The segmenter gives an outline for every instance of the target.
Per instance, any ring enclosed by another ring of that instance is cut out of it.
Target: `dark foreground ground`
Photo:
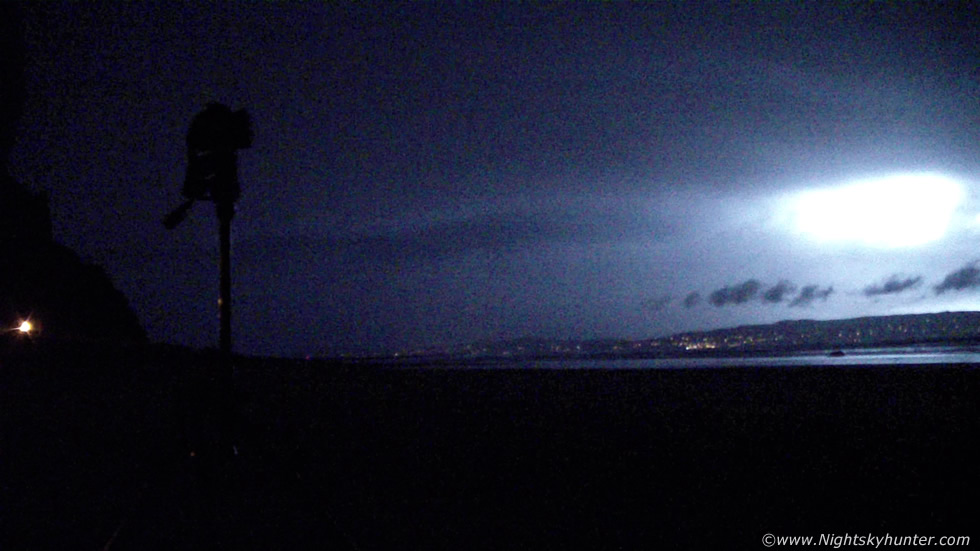
[[[395,370],[283,361],[240,360],[237,367],[239,456],[209,461],[208,444],[221,426],[207,408],[213,397],[205,357],[150,349],[109,352],[64,351],[0,357],[0,454],[0,549],[181,549],[185,548],[324,549],[643,549],[666,548],[762,549],[762,534],[969,535],[978,541],[978,454],[980,380],[975,367],[795,368],[617,371]]]

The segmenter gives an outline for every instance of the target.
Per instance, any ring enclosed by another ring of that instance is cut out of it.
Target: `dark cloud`
[[[973,262],[947,275],[942,282],[934,287],[935,293],[938,295],[950,290],[958,291],[980,287],[980,269],[977,262]]]
[[[818,285],[807,285],[802,288],[800,292],[789,305],[792,307],[799,307],[806,306],[817,300],[826,300],[829,295],[833,293],[833,287],[831,286],[821,290]]]
[[[743,304],[753,299],[757,294],[762,284],[756,280],[752,279],[743,283],[730,287],[726,286],[711,293],[709,300],[714,306],[719,307],[729,304]]]
[[[288,251],[311,252],[321,258],[326,250],[332,255],[341,254],[354,260],[371,259],[377,263],[402,262],[415,259],[437,259],[460,256],[475,251],[504,251],[522,249],[542,250],[550,246],[575,245],[599,245],[652,236],[664,237],[673,233],[668,223],[642,218],[625,207],[621,210],[610,208],[603,212],[586,213],[574,208],[564,213],[558,209],[511,212],[504,211],[480,213],[471,217],[440,221],[425,221],[393,229],[359,232],[333,228],[323,231],[294,232],[276,235],[255,235],[245,239],[236,248],[259,251],[266,257]]]
[[[656,237],[661,238],[674,234],[671,222],[638,215],[631,206],[611,205],[589,211],[582,204],[574,203],[565,210],[559,208],[495,209],[491,206],[484,212],[447,220],[422,220],[399,227],[358,232],[335,228],[287,235],[255,235],[251,244],[264,251],[281,251],[281,246],[296,247],[299,242],[314,242],[315,248],[328,251],[341,251],[354,258],[368,258],[386,262],[436,258],[457,257],[475,251],[502,251],[522,249],[542,250],[550,246],[575,245],[600,245]]]
[[[662,296],[645,300],[642,304],[644,308],[650,310],[654,311],[658,311],[662,310],[668,306],[673,299],[672,297],[665,295]]]
[[[883,285],[870,285],[863,290],[863,294],[869,297],[890,294],[897,294],[918,286],[922,280],[922,276],[903,278],[897,275],[892,275]]]
[[[698,305],[701,301],[701,297],[700,293],[696,292],[692,292],[687,295],[683,301],[683,305],[687,308],[692,308]]]
[[[793,293],[796,289],[796,286],[787,280],[781,280],[779,283],[765,291],[762,298],[765,302],[772,303],[780,303],[787,299],[789,294]]]

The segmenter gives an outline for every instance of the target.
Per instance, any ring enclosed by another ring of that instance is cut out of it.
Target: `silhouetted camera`
[[[245,110],[232,111],[227,106],[217,103],[211,103],[193,118],[187,136],[188,165],[182,192],[187,200],[164,218],[163,223],[169,229],[176,227],[186,216],[195,200],[209,200],[218,203],[219,217],[225,212],[229,217],[233,211],[233,204],[241,194],[237,173],[237,150],[251,147],[253,138],[250,118]]]
[[[193,200],[236,201],[239,195],[239,185],[237,177],[236,150],[251,147],[253,137],[250,119],[245,110],[232,111],[222,104],[212,103],[193,118],[187,137],[188,165],[183,191],[183,196]]]

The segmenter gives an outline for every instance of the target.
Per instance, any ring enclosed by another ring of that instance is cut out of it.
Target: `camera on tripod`
[[[188,164],[182,194],[187,200],[164,218],[164,225],[171,230],[184,219],[191,205],[197,200],[214,201],[221,208],[231,209],[231,205],[241,196],[237,172],[237,150],[251,147],[253,138],[250,117],[244,109],[233,111],[226,106],[218,103],[211,103],[193,118],[187,136],[187,146]]]
[[[189,199],[197,200],[230,201],[236,200],[240,193],[237,175],[236,150],[250,147],[252,143],[252,133],[250,119],[245,110],[232,111],[224,105],[213,103],[193,118],[187,137],[188,166],[182,194]]]

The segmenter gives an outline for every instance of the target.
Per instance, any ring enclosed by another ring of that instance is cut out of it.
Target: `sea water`
[[[823,350],[764,355],[671,357],[667,358],[612,358],[508,359],[445,360],[435,363],[428,363],[423,359],[393,363],[402,366],[446,368],[563,369],[681,369],[694,368],[747,367],[856,366],[909,365],[947,365],[980,364],[980,347],[969,347],[949,345],[921,345],[901,347],[870,347],[844,350],[844,355],[832,355],[833,350]]]

